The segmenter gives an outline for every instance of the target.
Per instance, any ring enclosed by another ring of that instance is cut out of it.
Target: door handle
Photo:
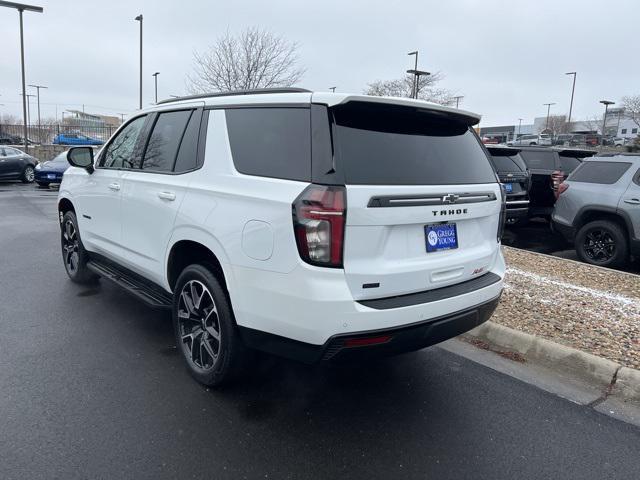
[[[157,194],[159,198],[164,200],[173,201],[177,198],[176,197],[175,193],[171,192],[162,191]]]
[[[120,186],[119,184],[114,182],[114,183],[109,184],[108,188],[114,191],[118,191],[120,190]]]
[[[636,198],[632,198],[628,199],[624,199],[623,201],[626,203],[634,205],[640,205],[640,199]]]

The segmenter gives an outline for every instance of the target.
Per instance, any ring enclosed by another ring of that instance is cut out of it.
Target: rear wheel
[[[22,174],[21,179],[23,183],[31,183],[34,181],[35,177],[35,172],[33,166],[29,165],[27,165],[24,169]]]
[[[585,262],[600,266],[609,267],[619,266],[627,262],[628,258],[628,245],[626,236],[624,231],[617,223],[607,220],[597,220],[584,225],[577,233],[575,241],[575,245],[577,254],[580,259]]]
[[[239,336],[227,295],[217,279],[208,268],[199,264],[194,264],[185,268],[179,277],[174,288],[173,319],[176,343],[186,362],[189,372],[199,382],[208,386],[219,386],[230,381],[240,373],[246,357],[246,350]]]
[[[73,282],[81,284],[93,283],[97,278],[97,276],[85,266],[88,260],[88,255],[82,244],[75,214],[74,212],[68,211],[63,216],[61,228],[61,243],[62,255],[65,269],[69,277]]]

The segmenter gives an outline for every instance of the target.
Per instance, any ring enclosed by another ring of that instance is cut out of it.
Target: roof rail
[[[213,97],[235,96],[242,95],[265,94],[292,93],[310,93],[311,91],[306,89],[293,87],[288,87],[284,88],[270,88],[254,89],[240,90],[225,92],[219,92],[193,95],[171,98],[159,101],[157,104],[163,104],[180,101],[206,98]]]

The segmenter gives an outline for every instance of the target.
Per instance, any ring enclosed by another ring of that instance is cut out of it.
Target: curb
[[[489,344],[497,353],[516,352],[527,362],[545,367],[572,378],[586,382],[602,391],[605,398],[616,397],[624,401],[640,404],[640,371],[622,366],[615,362],[529,334],[488,321],[463,335],[463,338],[481,340]]]

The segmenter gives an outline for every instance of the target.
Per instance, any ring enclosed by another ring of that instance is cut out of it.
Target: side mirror
[[[86,169],[89,174],[93,173],[94,169],[93,165],[94,161],[93,149],[90,147],[72,147],[67,153],[67,159],[69,163],[73,166]]]

